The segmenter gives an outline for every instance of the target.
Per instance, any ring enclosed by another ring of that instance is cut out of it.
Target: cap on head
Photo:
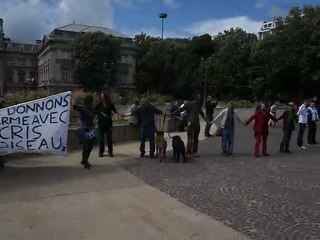
[[[289,102],[288,105],[289,106],[294,106],[295,104],[293,102]]]

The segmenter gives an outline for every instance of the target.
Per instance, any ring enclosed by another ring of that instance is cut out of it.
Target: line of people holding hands
[[[213,118],[213,110],[205,115],[202,109],[201,97],[197,92],[190,100],[185,102],[183,106],[170,113],[173,116],[180,112],[184,112],[186,116],[187,128],[187,137],[186,158],[199,157],[198,149],[200,128],[200,115],[207,123],[205,130],[205,135],[209,138],[210,125],[219,121],[218,127],[221,138],[222,146],[222,154],[226,157],[234,157],[233,149],[236,121],[248,126],[252,122],[254,122],[253,127],[254,135],[256,140],[254,148],[254,157],[259,158],[262,156],[269,156],[267,143],[269,131],[269,126],[274,126],[276,122],[283,120],[283,136],[280,146],[280,152],[285,153],[291,153],[289,146],[290,146],[291,137],[297,123],[299,127],[298,131],[297,144],[298,148],[303,150],[308,149],[303,145],[303,140],[306,128],[308,124],[308,144],[316,144],[317,121],[320,120],[315,101],[305,101],[298,109],[293,102],[289,103],[287,108],[277,119],[274,108],[271,112],[267,101],[263,101],[256,109],[254,113],[245,121],[241,120],[235,110],[233,103],[229,103],[227,107],[220,112],[217,116]],[[112,113],[117,114],[123,118],[135,116],[135,121],[131,121],[139,127],[140,139],[140,157],[146,157],[145,143],[148,139],[150,146],[150,158],[154,158],[155,154],[155,144],[156,120],[155,116],[163,114],[163,112],[149,102],[147,98],[142,98],[140,106],[136,102],[129,114],[119,114],[107,94],[102,92],[100,102],[94,109],[92,97],[87,98],[83,106],[74,105],[74,109],[80,111],[81,126],[79,130],[80,134],[80,139],[83,145],[82,161],[81,162],[88,170],[90,167],[88,160],[94,144],[95,137],[94,133],[89,134],[94,128],[94,117],[98,115],[99,154],[100,158],[104,156],[104,134],[107,138],[109,156],[113,158],[112,137]],[[214,103],[212,110],[216,107],[216,101]],[[262,151],[259,149],[262,143]],[[211,98],[207,100],[213,102]],[[271,120],[273,124],[269,124]]]

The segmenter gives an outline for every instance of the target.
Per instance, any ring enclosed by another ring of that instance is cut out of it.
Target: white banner
[[[70,116],[71,92],[66,92],[40,99],[8,107],[0,110],[0,155],[6,155],[14,153],[37,153],[44,154],[67,155],[67,147],[68,129]]]

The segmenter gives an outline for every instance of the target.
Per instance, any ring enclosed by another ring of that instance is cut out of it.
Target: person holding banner
[[[10,103],[4,98],[6,97],[2,96],[0,98],[0,109],[2,109],[6,107],[6,104]],[[4,163],[5,165],[6,161],[1,159],[0,157],[0,168],[4,168],[5,167]]]
[[[73,108],[78,111],[80,112],[80,127],[79,132],[80,140],[82,144],[82,159],[81,164],[85,167],[83,168],[88,169],[92,168],[88,160],[94,145],[94,140],[95,142],[96,135],[94,127],[94,119],[95,115],[93,109],[93,100],[92,96],[87,96],[84,101],[84,105],[82,106],[78,105],[74,105]]]
[[[96,113],[98,117],[98,121],[99,143],[99,157],[103,157],[104,156],[105,148],[105,134],[107,138],[108,152],[110,157],[113,157],[113,148],[112,131],[113,123],[112,118],[112,114],[115,113],[119,115],[114,105],[111,100],[109,95],[103,92],[100,96],[100,101],[96,107],[95,108],[95,113]]]

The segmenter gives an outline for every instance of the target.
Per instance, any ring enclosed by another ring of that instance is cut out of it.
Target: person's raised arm
[[[245,121],[245,125],[249,125],[256,117],[256,114],[253,114],[253,115],[249,117],[249,119]]]
[[[224,110],[222,110],[213,120],[211,123],[212,125],[214,123],[223,116],[224,112]]]

